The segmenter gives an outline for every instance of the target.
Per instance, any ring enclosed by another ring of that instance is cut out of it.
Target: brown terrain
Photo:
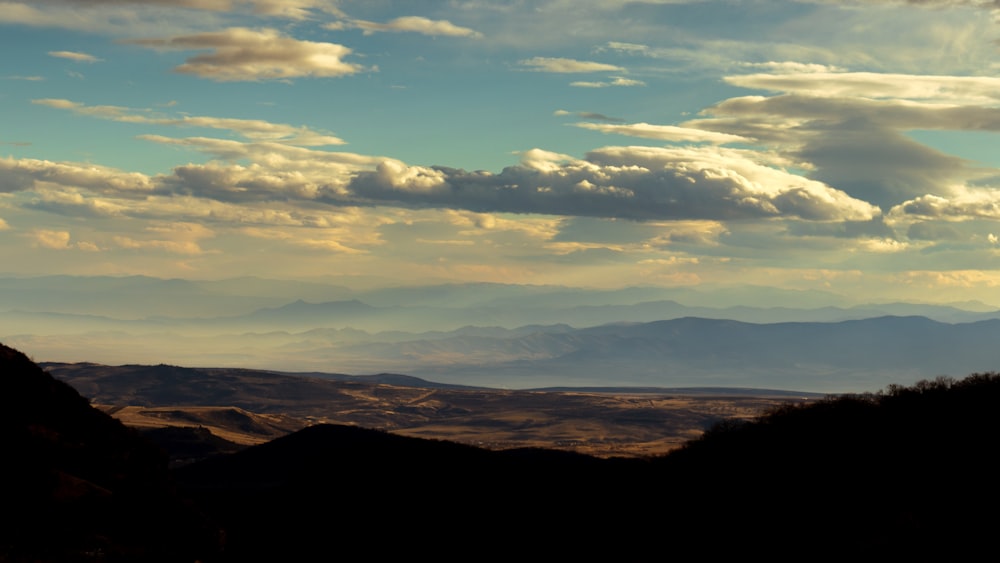
[[[220,438],[243,445],[259,444],[318,423],[344,424],[384,430],[407,436],[446,440],[494,449],[537,447],[572,451],[600,457],[639,457],[663,454],[702,434],[706,429],[723,419],[755,417],[778,405],[816,400],[817,395],[738,389],[701,389],[507,390],[444,386],[404,376],[323,376],[249,370],[180,368],[173,366],[111,366],[51,363],[43,365],[52,375],[69,383],[96,406],[128,425],[141,428],[200,427]]]

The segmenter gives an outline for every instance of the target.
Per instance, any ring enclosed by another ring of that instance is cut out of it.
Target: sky
[[[241,276],[351,280],[357,285],[486,282],[588,287],[752,285],[829,291],[863,300],[1000,303],[1000,3],[982,0],[627,1],[623,0],[365,0],[0,0],[0,275],[144,275],[167,278],[218,279]]]

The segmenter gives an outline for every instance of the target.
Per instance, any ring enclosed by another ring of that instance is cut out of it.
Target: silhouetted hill
[[[0,438],[4,460],[0,469],[6,525],[0,527],[0,561],[188,561],[217,547],[217,529],[175,495],[164,452],[106,414],[95,409],[71,387],[51,377],[21,353],[0,344]]]
[[[190,427],[168,426],[160,428],[153,428],[141,430],[142,435],[168,453],[172,466],[178,466],[218,455],[238,452],[246,447],[224,439],[213,434],[209,429],[202,427]]]
[[[536,449],[492,451],[450,442],[406,437],[380,431],[337,425],[318,425],[226,457],[219,457],[177,469],[178,481],[193,498],[227,527],[228,560],[315,560],[335,556],[346,545],[374,561],[425,556],[439,561],[498,560],[513,556],[523,560],[561,559],[602,553],[628,556],[634,547],[646,549],[645,542],[634,542],[607,516],[622,513],[638,497],[620,494],[632,488],[626,480],[609,489],[619,463],[573,453]]]
[[[208,511],[230,526],[231,553],[268,553],[276,556],[290,545],[301,555],[322,553],[348,538],[378,536],[393,539],[371,544],[376,557],[403,557],[423,548],[440,560],[461,560],[487,553],[496,558],[644,561],[671,558],[707,560],[763,557],[771,561],[830,561],[859,556],[883,560],[965,560],[993,546],[1000,487],[995,478],[1000,420],[995,414],[1000,398],[1000,376],[978,374],[960,382],[941,380],[877,394],[836,396],[810,406],[787,406],[749,423],[725,423],[674,454],[648,459],[601,459],[536,450],[492,451],[347,427],[319,426],[225,457],[178,470],[179,480]],[[261,514],[304,514],[313,506],[333,507],[321,517],[292,519],[276,524]]]
[[[1000,482],[995,476],[1000,450],[1000,374],[975,374],[959,381],[948,378],[922,381],[911,387],[891,386],[879,393],[834,396],[802,407],[781,407],[752,422],[726,422],[657,462],[662,472],[700,492],[688,495],[689,517],[710,522],[730,541],[749,545],[771,540],[775,549],[788,545],[846,556],[863,553],[877,560],[972,561],[991,548],[999,521]],[[723,523],[724,514],[741,515]]]
[[[1000,375],[985,372],[961,380],[939,379],[868,394],[834,396],[804,405],[780,407],[752,421],[719,425],[676,452],[654,458],[606,459],[541,449],[493,451],[441,440],[426,440],[348,426],[317,425],[258,446],[178,468],[172,473],[177,491],[226,530],[226,551],[204,554],[202,562],[325,560],[349,557],[370,559],[663,561],[697,560],[841,561],[847,558],[886,561],[964,561],[992,559],[1000,516],[1000,484],[995,475],[1000,444]],[[96,549],[117,555],[104,560],[170,560],[194,553],[209,527],[201,516],[176,502],[161,452],[99,412],[16,351],[0,347],[0,427],[8,458],[3,478],[13,491],[12,513],[24,516],[3,530],[0,561],[99,560]]]

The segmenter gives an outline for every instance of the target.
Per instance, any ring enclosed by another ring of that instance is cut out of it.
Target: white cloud
[[[534,71],[557,73],[581,73],[604,72],[622,72],[624,69],[618,66],[604,63],[588,61],[583,61],[566,58],[534,57],[529,59],[521,60],[519,64]]]
[[[791,73],[795,74],[810,73],[821,73],[842,72],[844,69],[829,65],[814,63],[804,63],[792,61],[769,61],[753,63],[751,62],[742,63],[742,66],[753,68],[761,68],[778,73]]]
[[[645,82],[638,80],[621,77],[613,77],[613,80],[609,81],[576,81],[571,83],[570,86],[591,88],[618,87],[645,86]]]
[[[234,11],[247,7],[257,14],[300,20],[312,16],[317,11],[339,14],[335,0],[34,0],[35,4],[54,6],[65,6],[73,8],[94,8],[99,7],[120,8],[134,6],[157,6],[221,12]],[[23,2],[6,2],[15,7],[19,5],[28,6]]]
[[[1000,78],[887,74],[810,72],[803,74],[762,74],[726,77],[734,85],[772,89],[779,93],[771,96],[744,96],[725,100],[702,111],[706,117],[684,122],[683,126],[751,137],[795,161],[798,168],[810,171],[810,177],[887,209],[929,194],[939,197],[953,197],[965,182],[992,174],[989,170],[976,169],[961,159],[917,142],[903,132],[914,130],[1000,131]]]
[[[63,58],[77,62],[88,63],[94,63],[103,60],[87,53],[68,51],[50,51],[48,55],[58,58]]]
[[[210,13],[193,10],[176,10],[177,2],[92,2],[80,3],[76,0],[36,0],[32,2],[0,1],[0,22],[11,24],[112,34],[119,37],[161,33],[183,29],[203,29],[217,24],[222,12],[215,10]]]
[[[731,219],[797,217],[808,220],[868,220],[880,213],[877,208],[821,183],[779,169],[782,160],[769,153],[713,147],[664,148],[652,147],[607,147],[589,152],[584,159],[537,149],[524,152],[521,165],[507,167],[499,174],[435,167],[409,166],[397,160],[318,151],[278,145],[187,139],[167,142],[228,146],[233,156],[250,155],[255,161],[248,165],[218,162],[177,166],[171,174],[151,177],[83,164],[30,160],[0,159],[0,190],[11,192],[33,190],[42,195],[34,205],[37,209],[66,214],[101,216],[131,215],[169,209],[179,216],[213,212],[212,201],[245,206],[275,205],[306,210],[321,204],[334,207],[368,205],[390,207],[455,209],[485,214],[524,213],[553,216],[585,216],[644,220]],[[109,202],[95,196],[120,198]]]
[[[188,50],[206,50],[211,52],[190,57],[185,63],[176,67],[175,71],[218,81],[254,81],[287,79],[301,77],[336,77],[354,74],[365,70],[362,66],[342,60],[353,51],[339,44],[298,40],[284,35],[273,29],[230,28],[223,31],[158,39],[138,39],[126,41],[133,44],[154,48]]]
[[[62,163],[33,159],[16,159],[9,157],[0,159],[0,193],[22,191],[35,189],[40,185],[52,184],[59,186],[84,189],[96,193],[112,193],[117,195],[134,197],[150,193],[153,187],[149,177],[140,173],[126,172],[111,168],[82,163]]]
[[[968,189],[960,191],[955,197],[943,197],[929,194],[915,198],[893,207],[889,215],[891,218],[900,219],[910,217],[928,219],[943,219],[955,221],[962,220],[981,219],[996,220],[1000,219],[1000,190],[990,189]]]
[[[412,32],[430,36],[447,36],[458,37],[481,38],[482,34],[472,29],[456,25],[447,20],[435,20],[418,16],[402,16],[385,23],[380,23],[361,20],[351,20],[341,23],[328,24],[325,28],[338,29],[345,27],[352,27],[364,30],[365,35],[377,32]]]
[[[723,79],[728,83],[741,87],[825,97],[857,97],[861,98],[918,100],[941,103],[972,104],[994,104],[1000,102],[1000,77],[978,76],[942,76],[857,72],[811,72],[790,74],[758,74],[727,76]]]
[[[186,127],[199,127],[232,131],[252,140],[277,142],[303,146],[342,145],[346,142],[325,132],[314,130],[304,126],[295,126],[259,120],[197,116],[188,116],[168,117],[152,115],[147,110],[137,110],[116,106],[89,106],[69,100],[61,99],[32,99],[33,104],[68,110],[81,115],[130,123],[140,123]]]
[[[692,128],[664,125],[653,125],[645,123],[625,124],[593,123],[582,122],[573,125],[577,127],[598,131],[609,134],[615,134],[673,142],[706,142],[716,144],[721,144],[752,141],[750,139],[736,135],[715,132]]]
[[[70,248],[70,242],[71,236],[69,232],[43,229],[36,229],[26,235],[32,242],[35,247],[51,249],[62,250]]]
[[[347,188],[354,201],[368,201],[412,207],[441,207],[478,211],[573,215],[644,220],[671,219],[715,219],[760,218],[790,216],[813,220],[867,220],[879,214],[878,208],[822,184],[764,164],[757,153],[732,149],[632,147],[608,147],[590,152],[583,161],[544,151],[529,151],[522,166],[507,167],[499,174],[438,168],[440,175],[415,174],[429,183],[433,178],[433,189],[399,189],[395,185],[408,182],[415,176],[412,167],[385,167],[376,173],[360,172]]]

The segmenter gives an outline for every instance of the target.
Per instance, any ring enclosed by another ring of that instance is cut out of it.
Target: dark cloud
[[[440,167],[424,168],[385,162],[376,171],[359,173],[346,188],[354,197],[362,200],[416,207],[445,207],[487,212],[532,213],[645,220],[672,219],[737,219],[783,217],[795,217],[812,220],[867,219],[878,213],[877,209],[821,184],[749,161],[743,153],[661,149],[653,147],[611,147],[588,153],[586,161],[560,162],[543,157],[533,160],[529,154],[525,164],[509,167],[497,174]]]
[[[856,120],[849,121],[813,129],[820,133],[809,138],[801,149],[793,153],[816,166],[811,177],[842,190],[854,197],[866,200],[886,209],[915,197],[927,194],[947,194],[950,190],[950,183],[961,176],[966,165],[963,159],[948,155],[912,140],[900,133]]]

